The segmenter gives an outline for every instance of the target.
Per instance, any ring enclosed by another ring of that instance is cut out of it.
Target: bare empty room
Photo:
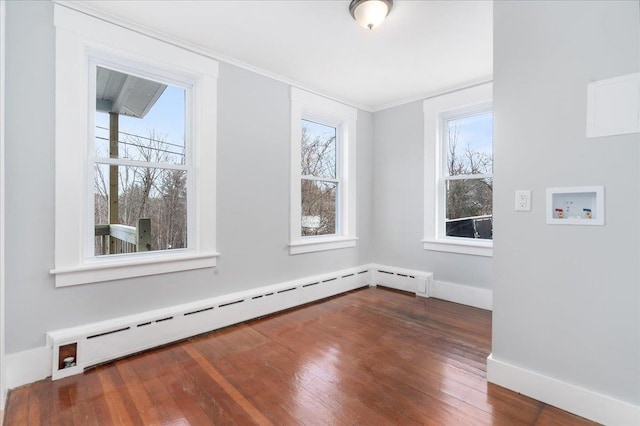
[[[128,1],[0,0],[0,403],[7,424],[640,424],[640,1],[422,1],[400,0]]]

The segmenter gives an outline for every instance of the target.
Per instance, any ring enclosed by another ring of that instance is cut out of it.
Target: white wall
[[[4,407],[6,395],[5,378],[5,345],[4,341],[5,331],[5,305],[4,301],[5,275],[5,191],[5,181],[4,177],[5,163],[5,131],[5,62],[6,5],[6,1],[0,1],[0,407]]]
[[[7,241],[6,268],[7,325],[6,332],[7,354],[45,346],[45,332],[219,295],[346,268],[371,262],[371,189],[372,113],[359,111],[357,124],[358,234],[359,240],[356,248],[290,256],[288,252],[289,188],[289,87],[282,83],[221,62],[218,84],[218,249],[221,254],[216,268],[56,289],[48,270],[53,269],[54,139],[54,44],[53,9],[51,2],[7,2],[7,32],[6,199]]]
[[[374,113],[374,178],[374,244],[375,250],[374,259],[376,263],[424,271],[433,272],[435,280],[487,289],[491,289],[492,258],[424,250],[422,241],[424,237],[424,123],[423,102],[419,101]]]
[[[54,32],[50,2],[7,2],[6,173],[6,341],[8,354],[44,346],[44,332],[373,262],[436,273],[435,279],[494,290],[494,356],[499,360],[635,404],[640,403],[640,247],[638,215],[640,208],[639,135],[585,140],[586,82],[639,71],[638,2],[497,2],[495,8],[495,259],[423,250],[423,120],[421,101],[374,113],[358,112],[358,248],[293,256],[288,256],[288,86],[221,62],[219,82],[218,189],[218,248],[221,253],[217,268],[113,282],[56,289],[48,271],[53,267]],[[544,222],[544,188],[552,186],[605,185],[608,219],[605,227],[548,226]],[[533,189],[533,212],[513,213],[514,190]]]
[[[638,1],[607,2],[575,1],[534,2],[502,1],[494,5],[495,211],[493,357],[515,367],[636,405],[640,405],[640,170],[640,138],[639,134],[585,139],[587,82],[637,72],[640,68],[640,14]],[[545,188],[549,187],[605,185],[606,226],[545,225]],[[534,206],[530,213],[513,212],[514,191],[518,189],[532,189]]]

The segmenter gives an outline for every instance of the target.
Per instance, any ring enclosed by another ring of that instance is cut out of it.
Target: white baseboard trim
[[[429,297],[428,292],[429,283],[433,280],[433,273],[377,264],[371,264],[370,269],[372,272],[372,285],[379,285],[400,290],[414,293],[419,296],[424,297]]]
[[[429,297],[431,297],[488,310],[492,310],[492,306],[493,294],[492,290],[435,280],[429,287]]]
[[[9,355],[6,360],[7,390],[52,376],[56,379],[80,373],[87,367],[205,332],[238,323],[348,291],[364,286],[377,284],[415,293],[422,297],[432,297],[491,310],[492,291],[463,285],[434,281],[432,273],[376,264],[370,264],[299,279],[189,303],[54,331],[47,333],[47,346]],[[59,367],[60,346],[77,343],[76,366],[65,369]]]
[[[4,359],[5,361],[6,381],[7,389],[11,389],[43,379],[51,375],[51,365],[52,349],[49,347],[42,347],[11,354],[7,354]]]
[[[424,297],[431,297],[488,310],[492,310],[492,303],[493,295],[492,290],[447,282],[434,280],[434,274],[429,272],[394,267],[386,265],[375,264],[371,264],[370,269],[372,273],[373,285],[378,285],[415,293],[419,296]],[[422,287],[426,282],[426,289]]]
[[[640,407],[620,400],[546,376],[495,359],[491,353],[487,359],[487,373],[488,381],[575,414],[603,424],[624,426],[631,425],[640,425]]]
[[[79,326],[47,332],[47,346],[6,356],[7,390],[43,379],[51,376],[54,380],[82,372],[84,368],[158,346],[283,310],[366,286],[371,283],[370,264],[303,278],[216,297]],[[61,368],[59,361],[62,346],[75,345],[76,367]]]

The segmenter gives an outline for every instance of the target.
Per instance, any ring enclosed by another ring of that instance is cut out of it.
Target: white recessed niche
[[[604,186],[590,186],[588,187],[569,187],[547,188],[546,193],[546,223],[557,225],[561,224],[568,225],[604,225]]]

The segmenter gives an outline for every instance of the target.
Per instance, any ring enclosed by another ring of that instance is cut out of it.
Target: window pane
[[[336,205],[337,183],[324,181],[317,181],[302,179],[301,183],[302,199],[302,219],[301,236],[326,235],[336,234]]]
[[[302,176],[312,176],[336,179],[336,128],[306,120],[302,120],[301,162],[301,172]]]
[[[488,239],[492,239],[492,178],[485,179],[446,180],[446,235],[449,236]]]
[[[480,114],[473,115],[447,121],[448,132],[447,161],[446,171],[449,176],[479,174],[491,174],[493,170],[492,148],[493,144],[493,112],[487,112]]]
[[[185,164],[185,99],[186,93],[184,89],[129,75],[97,66],[95,132],[96,156],[106,158],[123,158],[140,161],[177,164]],[[117,143],[110,143],[110,127],[113,123],[111,116],[117,121],[118,133]]]
[[[114,166],[99,164],[95,166],[94,182],[95,256],[101,255],[141,251],[187,248],[187,171],[140,167]],[[109,196],[111,190],[117,191],[118,202],[110,207]],[[144,237],[136,242],[136,229],[140,225]],[[115,178],[115,187],[111,188],[111,177]],[[149,219],[148,223],[139,223],[139,219]]]

